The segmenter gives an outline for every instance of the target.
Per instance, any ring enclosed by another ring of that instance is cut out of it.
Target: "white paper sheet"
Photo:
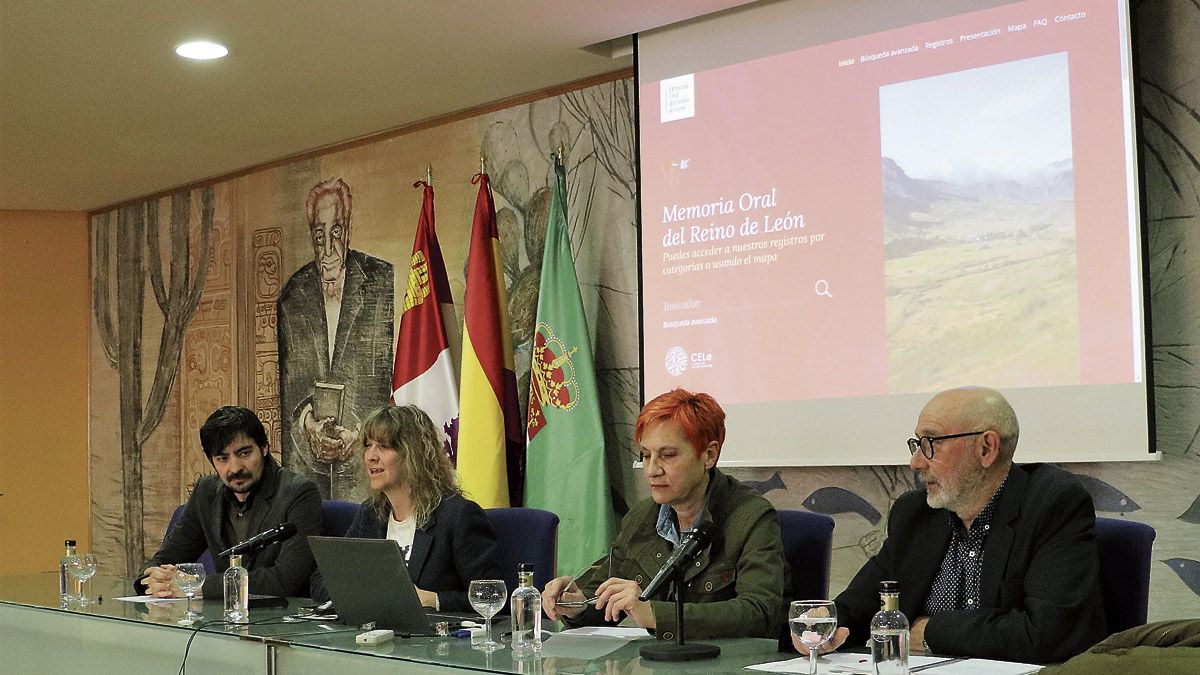
[[[934,667],[922,672],[934,675],[1024,675],[1038,672],[1043,666],[1027,663],[1000,661],[984,659],[968,659]]]
[[[819,657],[818,662],[818,675],[825,675],[832,674],[839,675],[857,674],[862,675],[874,675],[869,655],[834,653]],[[807,674],[809,670],[809,656],[800,656],[788,660],[776,662],[747,666],[746,669],[770,672]]]
[[[636,627],[604,626],[589,626],[564,630],[560,634],[582,636],[592,636],[614,638],[623,638],[627,641],[641,638],[654,639],[644,628]]]
[[[1024,675],[1037,672],[1041,667],[1033,664],[979,659],[958,660],[943,657],[909,656],[909,668],[925,667],[919,672],[934,675]],[[873,670],[869,655],[834,652],[821,657],[818,661],[818,675],[873,675]],[[808,657],[798,657],[783,661],[747,666],[746,669],[768,672],[808,674]]]
[[[140,596],[126,596],[113,598],[113,600],[120,601],[151,604],[156,605],[165,604],[169,604],[177,602],[186,602],[188,598],[184,597],[156,598],[146,595]]]
[[[589,660],[602,658],[633,641],[642,639],[651,640],[655,639],[642,628],[613,627],[609,626],[596,626],[570,629],[559,632],[543,642],[541,657],[560,657]]]

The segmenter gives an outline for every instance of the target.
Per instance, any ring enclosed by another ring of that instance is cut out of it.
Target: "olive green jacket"
[[[1200,620],[1175,620],[1148,624],[1114,634],[1080,654],[1062,664],[1041,669],[1040,675],[1079,675],[1096,673],[1107,675],[1122,673],[1144,673],[1158,675],[1193,675],[1200,672]]]
[[[776,511],[767,500],[733,478],[712,469],[706,509],[716,527],[710,547],[703,551],[684,576],[686,585],[684,615],[687,639],[750,637],[777,638],[784,620],[786,566]],[[674,547],[658,535],[656,528],[659,505],[648,499],[637,505],[625,516],[610,554],[595,563],[577,582],[589,598],[608,576],[611,557],[611,577],[635,580],[643,589],[661,568]],[[675,604],[673,595],[669,600],[651,600],[659,640],[674,640],[677,629]],[[571,625],[603,624],[603,613],[591,607],[567,624]]]

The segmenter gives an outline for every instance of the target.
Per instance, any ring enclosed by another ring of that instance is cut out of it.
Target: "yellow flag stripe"
[[[505,449],[505,427],[502,407],[488,379],[471,340],[469,326],[464,326],[464,334],[460,399],[460,420],[457,463],[462,487],[467,494],[483,508],[508,507],[509,503]]]

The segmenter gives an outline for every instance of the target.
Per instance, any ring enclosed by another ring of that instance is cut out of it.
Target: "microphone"
[[[239,543],[220,553],[217,557],[224,557],[236,554],[244,554],[256,551],[268,545],[285,540],[296,534],[297,528],[293,523],[287,522],[258,534],[243,542]]]
[[[650,582],[639,597],[639,601],[647,601],[669,580],[678,574],[709,546],[715,526],[711,521],[704,521],[687,533],[673,551],[661,569]]]

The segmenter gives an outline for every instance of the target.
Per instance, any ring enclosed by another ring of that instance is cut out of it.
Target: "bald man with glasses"
[[[1013,465],[1019,432],[1016,414],[999,391],[974,387],[944,391],[931,398],[919,415],[914,438],[909,438],[910,464],[923,487],[900,496],[889,514],[886,541],[836,599],[840,629],[824,652],[846,643],[859,647],[869,639],[869,621],[879,607],[879,582],[885,580],[899,581],[900,608],[910,621],[912,652],[1045,663],[1062,661],[1083,651],[1107,635],[1100,589],[1094,506],[1088,493],[1070,473],[1051,465]],[[793,641],[799,651],[807,653],[802,644]]]

